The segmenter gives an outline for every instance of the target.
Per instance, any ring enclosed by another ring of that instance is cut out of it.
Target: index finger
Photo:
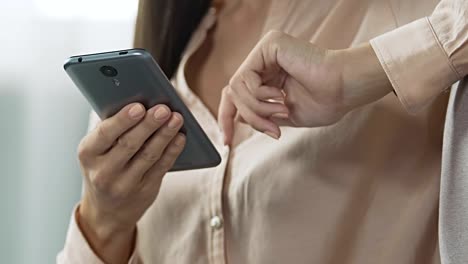
[[[84,148],[92,154],[99,155],[106,153],[113,145],[120,136],[139,122],[145,114],[145,110],[144,106],[138,103],[126,105],[123,109],[113,116],[104,120],[99,124],[96,127],[87,137],[84,143],[85,147]]]
[[[230,145],[232,140],[234,127],[234,119],[237,113],[237,109],[233,102],[232,102],[230,97],[229,92],[230,87],[228,86],[223,89],[221,100],[218,113],[218,121],[224,137],[224,145]]]

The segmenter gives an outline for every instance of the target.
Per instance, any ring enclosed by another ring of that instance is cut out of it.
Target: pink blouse
[[[276,141],[241,124],[237,124],[234,148],[225,147],[215,119],[204,104],[188,87],[184,73],[186,62],[204,40],[208,30],[216,23],[216,14],[212,9],[194,34],[174,79],[174,85],[222,156],[222,163],[215,168],[169,173],[164,179],[158,198],[139,222],[136,248],[129,263],[179,263],[245,263],[396,264],[439,264],[438,215],[442,134],[447,97],[442,91],[468,73],[468,0],[444,0],[433,13],[437,0],[324,0],[320,1],[300,0],[283,1],[273,0],[264,33],[272,29],[280,30],[328,48],[346,48],[370,40],[398,95],[391,94],[376,102],[353,111],[337,124],[321,128],[282,128],[282,139]],[[102,260],[92,251],[72,216],[64,249],[56,259],[59,264],[101,264]],[[98,120],[94,114],[91,129]]]

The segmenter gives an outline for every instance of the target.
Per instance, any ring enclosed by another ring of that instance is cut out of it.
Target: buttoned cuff
[[[74,212],[71,218],[69,228],[67,234],[65,245],[63,251],[58,255],[57,260],[57,264],[105,264],[94,252],[86,240],[77,223],[76,218],[77,212],[79,205],[74,209]],[[139,264],[141,263],[136,253],[137,245],[135,245],[135,249],[128,263],[131,264]]]
[[[404,26],[372,39],[370,42],[395,91],[406,110],[411,113],[416,113],[427,105],[443,91],[460,79],[434,32],[428,18],[422,18]]]

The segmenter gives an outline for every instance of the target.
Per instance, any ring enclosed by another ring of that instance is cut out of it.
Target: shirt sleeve
[[[371,44],[394,89],[405,108],[411,113],[417,112],[429,104],[435,97],[468,74],[468,0],[442,0],[437,6],[431,16],[425,17],[377,37],[371,40]]]
[[[68,231],[64,248],[58,255],[56,261],[57,264],[105,264],[94,252],[86,240],[77,223],[76,219],[77,207],[72,215]],[[135,249],[128,263],[131,264],[142,264],[141,258],[137,254],[138,243],[138,239],[136,239]]]

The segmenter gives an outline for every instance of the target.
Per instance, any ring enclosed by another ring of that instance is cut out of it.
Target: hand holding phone
[[[137,222],[157,197],[163,176],[170,170],[185,146],[186,138],[179,130],[183,125],[183,117],[178,113],[171,112],[166,105],[158,105],[146,111],[143,105],[137,103],[126,106],[115,115],[103,121],[89,134],[82,141],[79,146],[79,158],[85,184],[84,193],[78,213],[80,226],[93,248],[110,263],[114,263],[112,258],[125,259],[119,255],[123,250],[110,250],[108,241],[112,240],[116,248],[132,248],[127,246],[119,247],[119,239],[123,243],[131,243],[134,230]]]
[[[219,155],[193,116],[177,95],[174,89],[149,53],[143,50],[127,50],[70,57],[64,66],[65,70],[103,121],[83,139],[79,146],[79,158],[85,184],[84,192],[76,218],[81,229],[91,246],[106,263],[114,263],[128,258],[133,246],[136,224],[156,198],[164,175],[171,170],[195,169],[216,166],[220,161]]]
[[[204,168],[216,166],[220,163],[221,159],[217,151],[189,110],[178,96],[174,88],[150,54],[143,49],[132,49],[130,50],[108,52],[104,53],[75,56],[68,59],[64,66],[67,73],[77,86],[99,116],[103,119],[111,117],[128,104],[137,102],[142,104],[147,110],[158,104],[165,104],[173,111],[181,114],[185,121],[181,131],[186,135],[186,146],[170,171]]]

